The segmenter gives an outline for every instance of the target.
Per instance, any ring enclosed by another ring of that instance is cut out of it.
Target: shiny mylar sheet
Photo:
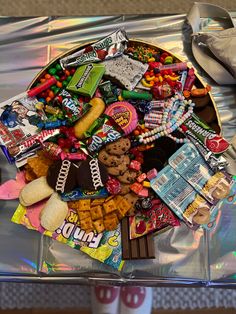
[[[233,192],[230,199],[225,201],[225,205],[220,209],[216,228],[212,233],[207,233],[200,229],[194,232],[183,224],[178,228],[174,228],[160,235],[155,238],[156,254],[156,259],[152,260],[126,262],[122,272],[115,271],[109,267],[94,260],[84,254],[27,228],[11,223],[11,218],[17,206],[17,201],[0,202],[0,280],[40,281],[93,283],[98,282],[110,282],[152,285],[232,285],[236,284],[236,200]],[[117,16],[95,17],[52,17],[18,18],[0,17],[0,102],[25,90],[35,76],[51,59],[68,50],[76,45],[103,37],[120,27],[125,27],[129,37],[144,40],[159,45],[189,61],[197,68],[200,75],[212,86],[212,93],[219,111],[225,137],[229,139],[234,135],[236,128],[236,90],[232,87],[219,87],[198,67],[191,56],[190,41],[187,35],[189,30],[184,26],[185,15],[157,16]],[[14,177],[16,168],[9,165],[1,152],[0,157],[0,165],[2,172],[2,182]],[[206,30],[214,31],[219,29],[218,23],[209,19],[204,19],[203,24]]]

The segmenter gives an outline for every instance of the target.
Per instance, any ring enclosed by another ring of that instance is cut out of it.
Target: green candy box
[[[82,95],[91,97],[92,98],[97,88],[102,77],[105,72],[105,66],[101,64],[95,64],[91,63],[79,67],[74,74],[66,89]]]

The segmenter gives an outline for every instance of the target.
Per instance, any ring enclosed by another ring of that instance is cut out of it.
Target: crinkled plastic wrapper
[[[52,232],[46,230],[39,224],[39,215],[42,208],[42,205],[32,208],[27,208],[19,204],[11,220],[15,223],[24,225],[27,229],[36,230],[45,235],[50,237],[75,249],[82,251],[91,257],[116,269],[121,270],[123,266],[121,247],[121,236],[120,227],[113,231],[106,231],[103,233],[98,234],[94,232],[87,233],[81,229],[78,223],[79,220],[77,212],[70,208],[66,218],[62,225],[56,231]]]
[[[123,53],[127,46],[128,39],[126,34],[123,29],[119,29],[106,37],[89,46],[70,55],[61,59],[60,62],[62,67],[64,68],[72,66],[77,66],[93,62],[98,62],[119,56]]]

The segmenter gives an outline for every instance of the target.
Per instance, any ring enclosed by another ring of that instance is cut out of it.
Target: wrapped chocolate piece
[[[93,129],[93,125],[90,129],[88,133],[87,131],[85,135],[90,136],[87,141],[87,149],[88,149],[90,153],[95,153],[99,151],[103,145],[117,140],[122,137],[124,132],[121,128],[111,117],[104,114],[99,120],[100,121],[95,121],[94,126],[95,126]]]
[[[111,82],[109,81],[105,81],[99,85],[99,90],[103,97],[103,99],[107,105],[117,101],[117,94],[116,87],[112,86]]]
[[[85,48],[70,55],[60,60],[61,65],[63,68],[82,65],[88,63],[101,61],[116,57],[122,54],[127,47],[128,38],[124,30],[119,29],[106,37]]]

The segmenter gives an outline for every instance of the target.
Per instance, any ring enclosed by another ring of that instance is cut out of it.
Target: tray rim
[[[187,64],[188,68],[192,67],[195,71],[195,74],[197,78],[204,88],[207,84],[203,79],[198,73],[197,69],[194,67],[190,61],[186,61],[183,57],[177,54],[172,52],[161,45],[157,44],[159,45],[150,42],[139,39],[134,38],[130,38],[128,42],[133,42],[137,44],[139,43],[144,44],[150,46],[152,46],[157,49],[160,49],[169,53],[182,62],[187,62]],[[30,89],[40,76],[45,72],[46,68],[47,68],[57,60],[70,54],[73,53],[79,49],[92,44],[96,42],[95,40],[93,41],[89,41],[76,45],[68,50],[59,54],[59,55],[53,58],[41,69],[28,86],[27,89]],[[217,120],[217,123],[220,129],[220,135],[222,135],[222,125],[218,109],[214,99],[211,92],[209,91],[208,93],[215,111]]]

